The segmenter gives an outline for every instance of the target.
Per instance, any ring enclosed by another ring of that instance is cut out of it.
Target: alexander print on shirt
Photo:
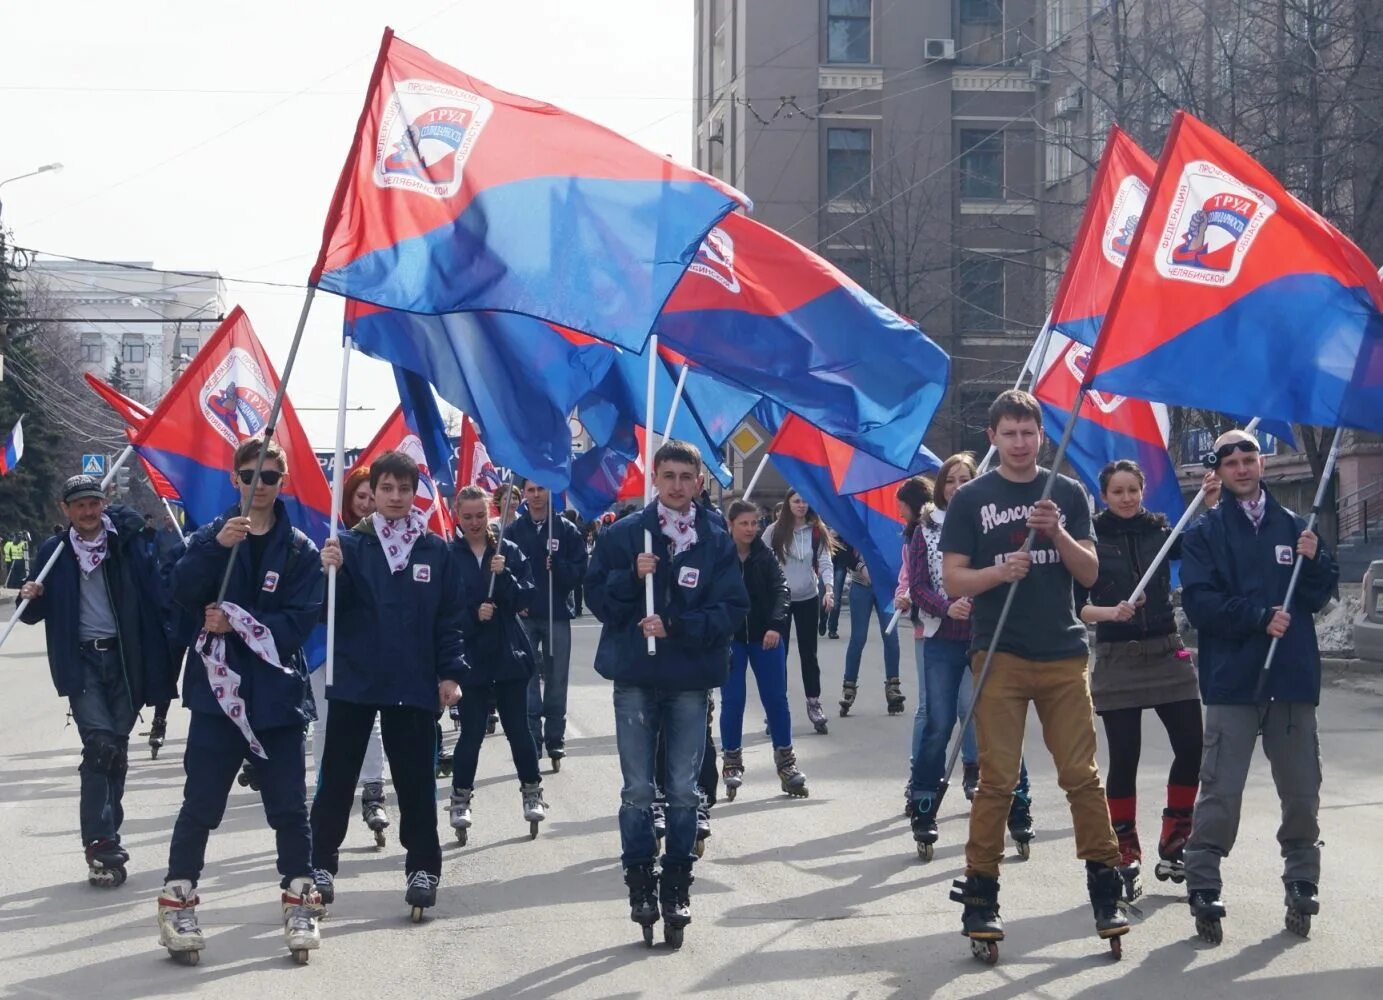
[[[1040,498],[1050,471],[1041,469],[1034,481],[1015,484],[994,470],[969,483],[951,499],[940,539],[943,553],[965,554],[975,570],[1003,563],[1021,547],[1029,532],[1027,520]],[[1039,534],[1032,549],[1032,569],[1021,584],[997,649],[1035,660],[1053,660],[1086,655],[1086,628],[1075,615],[1072,580],[1053,542]],[[1069,534],[1078,541],[1093,540],[1089,502],[1082,485],[1068,477],[1058,476],[1051,495],[1061,512],[1061,521]],[[1008,585],[993,588],[975,598],[972,616],[974,635],[971,652],[986,650],[1005,599]]]

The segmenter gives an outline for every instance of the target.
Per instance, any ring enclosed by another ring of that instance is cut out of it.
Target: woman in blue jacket
[[[452,546],[465,594],[462,626],[470,670],[463,685],[460,706],[461,736],[454,756],[450,816],[459,842],[465,845],[472,821],[470,808],[479,753],[486,733],[488,702],[497,707],[521,785],[523,812],[533,837],[546,815],[536,746],[526,725],[528,684],[535,671],[535,654],[517,613],[528,605],[534,587],[527,559],[515,543],[498,539],[498,530],[489,524],[490,497],[479,487],[467,486],[459,491],[454,505],[459,534]]]

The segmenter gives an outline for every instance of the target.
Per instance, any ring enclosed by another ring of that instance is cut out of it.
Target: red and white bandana
[[[426,520],[415,510],[410,510],[405,517],[390,521],[377,512],[372,515],[372,523],[382,548],[391,573],[396,573],[407,567],[412,550],[417,540],[427,532]]]
[[[238,727],[253,753],[266,760],[267,756],[249,725],[246,705],[240,694],[241,676],[230,667],[227,654],[228,635],[210,633],[204,630],[198,636],[195,647],[203,660],[212,692],[220,708]],[[235,634],[263,661],[289,675],[294,675],[295,671],[281,664],[273,636],[269,629],[241,607],[228,602],[221,605]]]
[[[1260,528],[1266,512],[1266,493],[1261,491],[1255,499],[1250,501],[1238,500],[1238,504],[1257,532]]]
[[[658,502],[657,511],[661,532],[669,541],[674,555],[684,553],[697,542],[697,533],[695,529],[695,511],[694,507],[683,513],[676,512]]]
[[[98,536],[92,540],[83,539],[73,526],[69,528],[69,538],[72,549],[78,561],[79,567],[84,577],[90,576],[108,557],[108,533],[118,533],[109,517],[102,513],[102,528]]]

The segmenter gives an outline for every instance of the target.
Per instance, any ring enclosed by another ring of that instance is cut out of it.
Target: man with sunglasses
[[[1207,460],[1223,484],[1223,499],[1186,533],[1182,549],[1183,608],[1199,635],[1199,684],[1206,711],[1203,759],[1190,839],[1184,853],[1190,905],[1201,938],[1215,944],[1222,938],[1221,860],[1229,855],[1236,838],[1249,765],[1260,732],[1280,800],[1282,819],[1277,835],[1283,857],[1288,929],[1304,936],[1316,911],[1320,864],[1318,812],[1321,772],[1316,713],[1321,687],[1321,664],[1312,616],[1326,604],[1338,581],[1338,567],[1302,518],[1281,505],[1262,484],[1263,462],[1256,439],[1241,429],[1221,434]],[[1282,606],[1298,555],[1303,565],[1290,607]],[[1267,653],[1274,640],[1278,641],[1269,672],[1263,676]]]
[[[230,476],[242,502],[193,534],[171,572],[174,638],[187,649],[183,701],[191,713],[184,762],[186,777],[183,802],[172,833],[167,878],[159,902],[160,943],[183,962],[195,963],[204,943],[194,911],[200,900],[194,892],[203,869],[209,832],[218,827],[242,761],[253,760],[268,823],[276,835],[284,933],[287,946],[300,961],[321,944],[316,921],[321,905],[313,884],[304,761],[306,724],[315,717],[303,647],[320,616],[325,586],[314,543],[291,525],[280,495],[287,481],[285,455],[277,442],[250,437],[237,447]],[[217,600],[229,564],[231,576],[223,599]],[[257,484],[254,471],[264,455]]]

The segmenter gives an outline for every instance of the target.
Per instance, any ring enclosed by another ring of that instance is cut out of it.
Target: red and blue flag
[[[123,394],[99,378],[90,373],[84,373],[84,377],[90,388],[112,408],[125,424],[124,432],[129,440],[133,441],[139,429],[152,412],[147,406]],[[176,490],[166,477],[140,455],[139,461],[152,489],[159,498],[171,502],[182,503]]]
[[[1176,113],[1140,225],[1088,365],[1086,384],[1109,394],[1131,394],[1172,404],[1260,416],[1299,423],[1383,431],[1383,282],[1364,253],[1322,217],[1298,201],[1270,173],[1237,146],[1185,112]]]
[[[462,430],[456,450],[457,464],[455,478],[458,486],[475,485],[493,494],[502,485],[503,477],[499,469],[494,465],[474,423],[469,417],[462,414]]]
[[[232,482],[232,459],[239,443],[264,431],[279,384],[278,376],[242,309],[236,306],[132,438],[137,452],[171,482],[193,523],[209,523],[239,501],[239,494]],[[285,397],[274,438],[284,449],[289,475],[281,496],[293,524],[318,543],[325,539],[332,515],[332,493],[292,405]]]
[[[715,375],[775,402],[842,441],[898,467],[907,468],[914,462],[928,425],[944,393],[949,375],[949,356],[917,328],[873,298],[833,265],[785,236],[746,217],[730,214],[711,232],[657,321],[659,340]]]
[[[485,310],[521,313],[586,332],[636,351],[641,350],[657,315],[714,223],[748,199],[723,182],[660,156],[607,129],[554,106],[502,91],[398,39],[386,28],[356,133],[328,214],[320,253],[308,283],[323,289],[390,308],[432,314]]]
[[[7,475],[15,468],[22,457],[24,448],[22,417],[20,417],[7,437],[4,448],[0,455],[0,475]]]

